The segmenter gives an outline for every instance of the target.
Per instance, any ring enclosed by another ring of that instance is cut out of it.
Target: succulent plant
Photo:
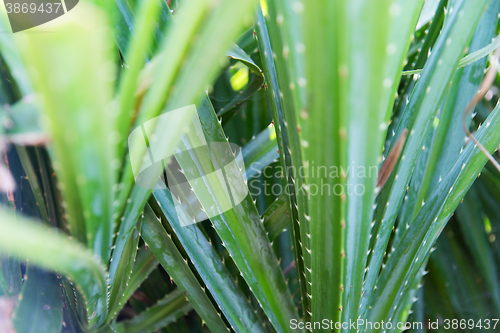
[[[498,277],[500,177],[494,153],[500,143],[497,64],[499,0],[335,0],[188,0],[178,1],[150,0],[81,1],[68,13],[29,32],[0,33],[0,152],[0,332],[392,332],[440,330],[495,331],[500,311],[500,286]],[[0,20],[3,31],[8,31],[8,20]]]

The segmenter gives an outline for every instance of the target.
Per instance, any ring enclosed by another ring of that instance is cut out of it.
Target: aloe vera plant
[[[500,115],[497,67],[499,0],[336,0],[182,0],[121,0],[109,1],[87,0],[56,19],[29,32],[0,33],[0,291],[0,332],[359,332],[494,331],[500,329],[499,236],[500,171],[495,168],[500,137]],[[8,20],[2,16],[1,28],[8,32]]]

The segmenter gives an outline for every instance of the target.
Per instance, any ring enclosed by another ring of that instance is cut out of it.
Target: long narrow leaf
[[[219,314],[202,288],[194,275],[169,236],[150,208],[146,208],[145,213],[145,217],[142,226],[142,237],[155,256],[180,289],[193,307],[211,330],[215,332],[225,332],[227,329]]]
[[[104,268],[91,252],[63,235],[53,230],[49,230],[38,223],[19,217],[15,218],[11,213],[1,209],[0,214],[0,251],[4,253],[8,252],[13,256],[27,260],[32,264],[46,269],[58,271],[72,279],[86,298],[91,326],[95,323],[100,324],[104,321],[107,310],[106,305],[107,293],[107,276]]]

